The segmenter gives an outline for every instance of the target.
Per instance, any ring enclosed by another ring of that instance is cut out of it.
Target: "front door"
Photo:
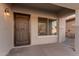
[[[14,16],[15,22],[15,36],[14,43],[15,41],[15,46],[20,46],[29,44],[30,42],[29,29],[29,20],[30,16],[29,15],[19,14],[16,13],[14,14],[15,18]]]

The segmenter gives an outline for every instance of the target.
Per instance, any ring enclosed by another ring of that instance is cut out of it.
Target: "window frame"
[[[42,17],[38,17],[38,36],[44,36],[53,35],[57,35],[58,31],[58,23],[57,19],[48,18]],[[48,19],[46,20],[47,24],[46,22],[46,27],[47,33],[45,35],[43,34],[40,35],[39,32],[39,20],[41,19]],[[49,25],[50,27],[49,22],[50,20],[55,21],[56,21],[56,28],[57,26],[56,30],[57,30],[56,34],[50,34],[50,33],[49,29],[50,31]]]

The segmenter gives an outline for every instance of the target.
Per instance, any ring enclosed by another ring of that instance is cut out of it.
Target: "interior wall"
[[[56,43],[57,41],[57,39],[58,35],[50,35],[42,36],[38,36],[38,17],[44,17],[49,18],[56,19],[56,16],[53,14],[46,13],[34,10],[25,8],[24,7],[14,6],[13,8],[13,12],[22,13],[26,14],[30,14],[31,15],[30,22],[31,26],[30,24],[30,32],[31,36],[30,34],[31,38],[31,45],[45,44],[52,43]]]
[[[13,46],[13,26],[12,17],[12,13],[9,5],[5,4],[0,4],[0,55],[6,55]],[[6,7],[7,8],[10,10],[10,16],[8,16],[4,15],[4,11]]]

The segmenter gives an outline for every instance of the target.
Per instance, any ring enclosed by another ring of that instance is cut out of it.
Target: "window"
[[[56,35],[57,33],[57,21],[52,19],[43,18],[39,17],[38,20],[38,35]]]
[[[51,20],[53,19],[49,20],[49,34],[52,35],[52,34],[55,35],[57,34],[57,21],[55,20]]]
[[[38,23],[38,34],[41,35],[47,35],[47,19],[45,18],[39,18]]]

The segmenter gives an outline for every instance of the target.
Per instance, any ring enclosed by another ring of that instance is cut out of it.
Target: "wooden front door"
[[[29,20],[30,16],[29,15],[19,14],[14,14],[15,18],[14,16],[15,20],[15,38],[14,43],[15,41],[15,46],[20,46],[29,44],[30,42],[29,29]]]

